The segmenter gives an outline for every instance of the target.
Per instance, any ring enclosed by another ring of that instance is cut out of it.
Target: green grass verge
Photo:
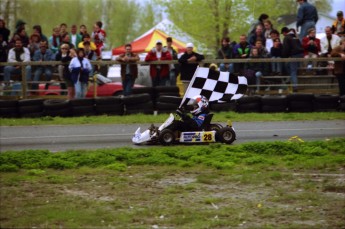
[[[344,201],[345,189],[345,137],[326,141],[249,143],[238,145],[215,144],[204,146],[191,146],[157,147],[136,149],[130,148],[69,151],[54,153],[44,150],[9,151],[0,154],[0,205],[1,211],[0,224],[1,228],[123,228],[304,228],[343,228],[345,224],[345,205]]]
[[[60,125],[83,124],[121,124],[144,123],[162,123],[168,118],[168,114],[151,115],[137,114],[139,115],[115,116],[102,116],[80,117],[67,117],[63,118],[59,117],[25,118],[16,119],[8,118],[1,119],[0,124],[2,126],[14,126],[37,125]],[[221,112],[214,115],[213,122],[225,122],[229,119],[239,122],[264,121],[285,121],[308,120],[345,120],[345,112],[323,112],[301,113],[247,113],[225,112]]]

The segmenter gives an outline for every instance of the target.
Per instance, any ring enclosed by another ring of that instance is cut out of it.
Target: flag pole
[[[184,96],[182,100],[180,106],[179,104],[179,108],[181,108],[186,99],[186,95],[187,95],[190,88],[193,84],[195,80],[196,76],[196,73],[199,67],[199,65],[198,65],[196,70],[195,71],[193,76],[189,84],[187,89],[184,94]]]

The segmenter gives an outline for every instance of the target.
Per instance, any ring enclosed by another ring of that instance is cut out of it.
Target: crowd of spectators
[[[337,56],[344,57],[345,51],[340,44],[345,43],[345,21],[342,10],[337,13],[337,18],[332,25],[325,28],[325,37],[320,40],[316,36],[315,24],[319,20],[316,8],[305,0],[296,0],[300,5],[297,14],[297,29],[284,27],[279,32],[275,27],[267,14],[261,14],[258,20],[252,23],[247,34],[240,35],[238,42],[227,37],[222,38],[216,58],[227,60],[231,59],[290,58],[307,58],[312,60],[303,67],[312,74],[316,74],[316,69],[323,64],[331,69],[336,68],[336,74],[339,82],[340,94],[344,94],[344,82],[339,77],[345,73],[342,61],[337,63],[330,61],[326,63],[315,61],[318,56],[326,57]],[[31,36],[27,34],[24,21],[19,20],[16,24],[12,38],[4,20],[0,20],[0,58],[2,62],[46,61],[57,60],[63,63],[57,67],[60,80],[66,81],[60,85],[63,89],[67,89],[69,98],[80,98],[85,96],[85,90],[88,79],[87,75],[91,76],[95,70],[89,61],[100,59],[107,33],[102,29],[103,24],[99,21],[95,23],[91,35],[85,25],[80,25],[78,30],[77,25],[71,25],[70,32],[67,24],[63,23],[53,28],[51,36],[45,36],[40,25],[33,26]],[[194,52],[192,43],[187,43],[185,52],[179,59],[177,55],[178,51],[172,47],[172,38],[168,36],[167,45],[163,47],[161,40],[157,40],[154,48],[147,53],[145,61],[178,60],[178,64],[158,64],[150,65],[150,74],[153,87],[164,85],[176,85],[176,77],[180,74],[186,90],[199,61],[205,58],[202,54]],[[251,83],[256,85],[256,90],[260,90],[262,76],[272,75],[273,76],[288,75],[294,91],[298,91],[297,72],[301,62],[292,61],[288,63],[276,62],[253,62],[247,63],[222,63],[218,66],[212,65],[216,70],[245,75]],[[132,64],[139,60],[138,55],[132,52],[132,44],[127,44],[122,55],[115,59],[121,62],[121,77],[125,95],[131,94],[131,89],[138,74],[138,69]],[[46,81],[50,81],[53,71],[51,66],[27,66],[26,71],[27,82],[32,81],[31,72],[34,76],[33,81],[38,81],[44,74]],[[20,68],[16,66],[5,66],[2,70],[4,74],[4,80],[7,84],[13,74],[20,74]],[[30,88],[37,89],[37,83],[32,83]],[[296,33],[300,27],[300,34]]]

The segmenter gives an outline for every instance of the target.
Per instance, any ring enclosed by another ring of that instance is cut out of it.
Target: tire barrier
[[[182,98],[177,96],[163,95],[159,96],[156,103],[152,102],[151,95],[147,93],[137,94],[124,97],[119,96],[109,97],[102,97],[94,99],[87,98],[83,99],[74,99],[69,101],[58,99],[51,99],[45,100],[41,99],[9,100],[0,100],[0,118],[30,117],[53,116],[80,116],[103,115],[122,115],[143,113],[146,114],[153,114],[155,110],[159,113],[168,113],[175,112],[181,102]],[[230,111],[245,112],[301,112],[324,111],[341,111],[345,112],[345,96],[327,95],[296,94],[285,96],[245,96],[238,100],[227,103],[210,103],[210,108],[211,112],[226,112]]]
[[[261,111],[265,113],[276,112],[286,112],[288,108],[288,100],[286,96],[263,96],[261,99]]]
[[[261,97],[257,96],[245,96],[237,100],[237,104],[236,111],[239,112],[247,113],[248,112],[261,112]]]
[[[288,107],[290,112],[312,112],[313,110],[313,101],[315,96],[312,94],[289,94],[291,95],[287,95],[288,101]]]
[[[44,115],[46,116],[57,117],[55,116],[66,117],[71,116],[71,110],[70,101],[61,99],[48,99],[43,102],[44,110]]]
[[[97,115],[123,115],[124,113],[124,108],[123,103],[121,97],[102,97],[94,99],[95,103],[95,110]]]

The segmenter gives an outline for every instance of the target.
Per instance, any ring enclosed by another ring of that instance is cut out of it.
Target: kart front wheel
[[[166,129],[162,131],[161,132],[159,136],[159,142],[163,145],[170,145],[174,143],[175,139],[175,137],[174,132],[168,129]]]
[[[236,137],[236,133],[235,132],[232,128],[228,127],[223,127],[225,128],[220,129],[217,135],[218,139],[223,143],[230,144],[234,141]]]

